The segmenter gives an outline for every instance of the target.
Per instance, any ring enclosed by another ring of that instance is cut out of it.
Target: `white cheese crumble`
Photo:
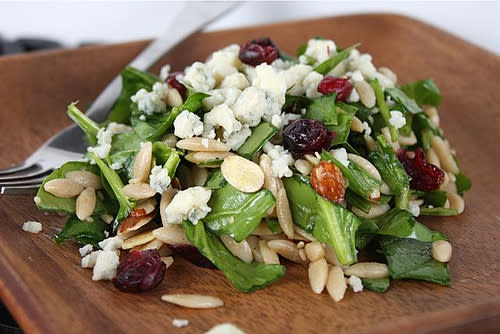
[[[165,210],[166,220],[168,224],[181,224],[183,220],[187,219],[195,224],[201,219],[205,217],[211,210],[211,209],[207,204],[211,196],[211,190],[199,186],[195,186],[179,192],[175,195],[170,203]]]
[[[406,120],[403,114],[399,111],[394,110],[389,112],[391,116],[389,120],[389,123],[398,129],[403,127],[406,123]]]
[[[41,223],[36,221],[25,221],[27,222],[23,223],[22,228],[23,231],[31,233],[36,234],[42,231],[43,228]]]
[[[164,81],[166,80],[170,73],[171,67],[169,64],[165,64],[160,70],[160,78]]]
[[[280,178],[285,177],[292,177],[293,173],[289,167],[294,164],[294,160],[291,154],[282,146],[278,145],[274,145],[269,142],[266,142],[263,147],[264,152],[268,154],[272,161],[272,172],[273,176]]]
[[[252,127],[259,124],[261,119],[266,111],[266,95],[264,90],[257,88],[253,87],[249,87],[244,90],[239,97],[236,102],[232,107],[235,116],[241,123],[246,124]]]
[[[136,92],[136,94],[131,97],[132,102],[137,103],[138,109],[146,114],[151,115],[155,113],[162,113],[166,111],[166,105],[164,101],[167,95],[168,89],[168,85],[165,83],[158,82],[153,85],[153,90],[150,92],[143,88]]]
[[[353,88],[348,98],[347,97],[347,102],[354,103],[359,101],[360,99],[359,95],[356,90],[357,89]]]
[[[232,133],[239,131],[242,127],[241,123],[237,120],[234,115],[232,110],[224,103],[215,107],[209,112],[204,115],[204,123],[213,127],[217,127],[221,126],[224,130],[223,136],[227,139]]]
[[[132,127],[114,122],[110,122],[106,128],[100,128],[96,136],[98,141],[97,145],[93,147],[88,147],[87,151],[95,154],[98,158],[104,159],[108,156],[111,149],[112,137],[115,134],[127,131],[131,131]]]
[[[146,120],[146,116],[143,114],[142,113],[139,117],[139,120],[144,121]]]
[[[81,267],[84,268],[93,268],[95,265],[97,258],[102,252],[102,250],[96,250],[98,251],[94,251],[89,254],[85,256],[81,259]]]
[[[305,93],[305,89],[303,85],[303,81],[306,76],[312,71],[312,67],[307,65],[301,64],[297,64],[284,71],[280,73],[282,77],[285,82],[289,94],[294,95],[302,95]]]
[[[87,255],[92,252],[93,248],[94,247],[90,244],[87,244],[80,248],[79,247],[79,252],[81,257],[85,257]]]
[[[346,75],[351,81],[353,83],[361,81],[364,81],[364,77],[363,76],[359,70],[354,70],[356,71],[348,72],[347,71]]]
[[[176,137],[183,138],[190,138],[201,135],[203,132],[203,123],[200,118],[200,117],[193,113],[188,111],[189,110],[184,110],[177,116],[173,123],[174,127],[174,133]]]
[[[367,124],[369,123],[365,121],[362,123],[363,127],[363,131],[364,135],[369,136],[372,132],[372,130],[369,124]]]
[[[424,204],[422,200],[410,200],[409,203],[409,210],[411,214],[415,217],[418,217],[420,214],[420,205]]]
[[[149,178],[149,183],[152,188],[156,190],[157,193],[161,194],[167,189],[171,182],[171,179],[168,174],[168,170],[163,168],[160,166],[156,165],[151,171]]]
[[[330,152],[334,157],[336,159],[343,165],[347,167],[348,167],[349,163],[349,162],[346,149],[344,148],[340,148],[332,150]]]
[[[40,197],[39,196],[35,196],[33,199],[34,203],[38,205],[41,204],[42,201]]]
[[[203,99],[202,103],[205,110],[209,111],[216,106],[224,103],[230,107],[235,104],[242,91],[237,88],[231,87],[227,87],[225,88],[221,88],[213,90],[207,93],[211,95]]]
[[[362,74],[364,78],[374,79],[377,72],[375,67],[372,63],[372,58],[370,54],[361,54],[357,49],[353,49],[350,54],[347,60],[348,66],[350,71],[354,71],[358,70]]]
[[[246,125],[244,125],[239,131],[235,132],[228,137],[226,139],[226,143],[230,148],[231,150],[236,151],[243,145],[246,140],[252,133],[251,129]]]
[[[362,280],[358,277],[354,276],[350,276],[348,280],[349,285],[350,285],[355,293],[363,291],[363,289]]]
[[[318,92],[317,88],[323,77],[324,76],[314,71],[312,71],[304,78],[303,83],[302,83],[306,93],[307,98],[317,98],[321,96],[322,96],[322,94]]]
[[[279,128],[281,128],[282,120],[282,118],[278,115],[273,115],[271,119],[271,123],[274,127]]]
[[[304,54],[315,59],[316,59],[317,63],[320,63],[326,60],[332,56],[336,53],[336,47],[335,43],[331,40],[310,39],[307,44],[307,48]]]
[[[111,164],[110,167],[110,168],[114,170],[118,170],[122,168],[123,166],[123,164],[119,162],[115,162]]]
[[[185,75],[179,78],[194,90],[198,92],[207,92],[213,89],[216,85],[216,81],[212,74],[210,69],[204,64],[200,62],[194,62],[191,66],[187,67],[185,71]]]
[[[172,323],[175,327],[179,328],[187,326],[189,323],[190,322],[186,319],[173,319]]]
[[[117,252],[121,248],[123,240],[119,235],[113,237],[105,239],[98,243],[99,246],[102,250],[107,251],[113,251]]]
[[[116,275],[117,268],[119,264],[119,255],[114,251],[108,250],[104,250],[98,254],[95,264],[93,268],[93,273],[92,280],[96,281],[99,280],[109,280],[113,279]]]
[[[291,122],[301,118],[301,115],[290,113],[283,113],[281,116],[281,127],[285,127]]]
[[[274,101],[278,104],[280,109],[285,102],[285,96],[287,88],[286,83],[282,78],[279,72],[274,68],[266,63],[262,63],[255,68],[257,76],[255,80],[252,82],[252,86],[263,89],[271,95]]]
[[[271,63],[271,65],[275,68],[279,70],[286,70],[295,65],[295,63],[291,61],[284,60],[280,58],[277,58],[276,60]]]
[[[214,52],[205,64],[206,67],[218,83],[224,78],[234,73],[238,72],[238,70],[243,65],[239,59],[239,52],[240,48],[238,44],[233,44],[225,48]]]
[[[213,327],[204,334],[244,334],[246,333],[234,325],[230,323],[223,323]]]
[[[250,85],[249,81],[243,73],[234,73],[224,78],[221,83],[220,88],[236,88],[240,90],[244,90],[244,89],[249,87]]]

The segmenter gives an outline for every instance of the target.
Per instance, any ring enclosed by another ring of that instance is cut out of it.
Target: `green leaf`
[[[95,217],[93,222],[79,220],[76,216],[70,216],[67,221],[63,229],[55,235],[55,241],[59,244],[71,240],[83,245],[90,244],[97,247],[98,242],[102,241],[106,237],[105,232],[110,226],[96,217]]]
[[[279,52],[279,58],[280,58],[285,61],[289,61],[295,63],[297,63],[297,60],[291,56],[291,55],[284,51],[280,49]]]
[[[363,278],[362,281],[363,287],[369,290],[375,291],[376,292],[383,293],[387,291],[390,286],[390,278],[372,279]]]
[[[423,280],[447,286],[451,286],[451,278],[448,265],[434,260],[432,256],[432,242],[424,242],[414,239],[401,238],[386,236],[380,237],[380,243],[388,264],[391,277],[395,279],[414,279]]]
[[[229,184],[221,188],[213,191],[208,206],[212,209],[208,215],[203,219],[208,229],[218,234],[227,234],[238,242],[243,240],[254,231],[254,230],[260,223],[268,210],[274,205],[275,201],[274,197],[270,191],[263,189],[254,193],[244,193],[239,191]]]
[[[352,121],[353,117],[356,112],[356,108],[353,106],[339,102],[335,109],[338,116],[337,117],[338,121],[336,125],[330,126],[328,129],[334,133],[335,133],[334,140],[333,138],[332,146],[341,144],[342,145],[346,144],[350,133],[350,125]]]
[[[163,81],[158,77],[147,72],[141,71],[132,67],[128,66],[121,72],[122,82],[122,90],[118,99],[108,115],[108,120],[120,123],[129,124],[131,113],[131,103],[132,105],[131,96],[136,94],[138,90],[145,89],[150,92],[154,83]]]
[[[470,179],[464,174],[460,170],[459,174],[456,175],[456,179],[455,183],[457,188],[457,192],[460,196],[464,195],[466,191],[470,190],[472,186],[472,183]]]
[[[425,216],[454,216],[458,215],[458,211],[457,210],[452,208],[434,207],[433,208],[427,207],[421,207],[420,210],[420,215]]]
[[[341,62],[347,58],[352,50],[360,45],[360,43],[358,43],[352,46],[351,46],[344,50],[337,53],[331,57],[315,67],[314,68],[313,70],[319,73],[324,75],[331,71],[332,70]]]
[[[123,194],[123,188],[124,186],[119,176],[115,171],[108,167],[106,163],[100,159],[93,153],[89,153],[90,158],[95,161],[101,172],[111,188],[119,204],[119,208],[118,213],[113,224],[113,230],[116,231],[120,224],[129,214],[135,205],[136,204]]]
[[[408,84],[400,88],[408,95],[408,96],[412,98],[420,105],[432,105],[437,107],[441,101],[441,94],[439,89],[436,85],[433,79],[425,79]]]
[[[172,178],[174,177],[176,170],[180,162],[180,157],[179,152],[175,149],[168,146],[162,142],[154,142],[152,146],[152,152],[155,164],[159,165],[163,165],[163,168],[167,169],[169,177]]]
[[[67,110],[67,114],[86,135],[89,139],[92,145],[95,145],[97,142],[97,134],[99,130],[99,125],[83,113],[76,107],[76,103],[73,102],[69,105]]]
[[[113,164],[118,164],[122,166],[119,170],[121,176],[127,181],[134,177],[132,174],[133,164],[135,160],[135,157],[140,148],[140,144],[142,140],[132,131],[114,134],[112,138],[111,148],[109,158],[110,165]]]
[[[422,112],[422,110],[416,102],[412,99],[407,96],[404,92],[397,88],[388,88],[387,90],[386,88],[386,93],[392,97],[394,101],[398,103],[403,106],[404,110],[413,114],[416,114]]]
[[[265,218],[266,225],[270,231],[274,234],[280,233],[281,229],[279,222],[276,218]]]
[[[429,192],[424,192],[423,197],[424,203],[437,207],[443,207],[447,199],[446,192],[444,191],[427,191]]]
[[[428,115],[423,112],[413,115],[412,122],[412,128],[416,136],[421,147],[426,151],[430,149],[430,139],[433,134],[439,135],[438,129],[434,126]]]
[[[206,181],[205,182],[204,187],[210,188],[210,189],[214,190],[222,188],[227,184],[227,182],[223,176],[221,170],[219,169],[213,169],[209,174]]]
[[[195,225],[188,222],[183,223],[187,239],[199,250],[201,254],[207,258],[219,269],[223,272],[226,276],[240,291],[247,292],[252,292],[258,289],[262,288],[283,276],[286,270],[284,266],[275,264],[251,263],[245,263],[231,254],[225,247],[216,235],[205,229],[202,221]]]
[[[330,153],[325,150],[323,150],[321,154],[321,160],[326,161],[331,161],[341,170],[343,175],[348,182],[347,187],[357,194],[364,198],[369,199],[374,190],[381,188],[382,182],[374,177],[358,164],[352,161],[350,161],[347,167],[340,162]]]
[[[378,227],[372,219],[368,219],[360,217],[357,218],[361,221],[355,239],[356,248],[359,250],[365,249],[371,242],[375,236],[377,231],[378,231]]]
[[[381,148],[381,152],[374,151],[369,154],[368,158],[377,169],[381,175],[382,178],[393,192],[396,196],[396,208],[408,209],[409,202],[411,194],[409,183],[409,177],[390,146],[388,145],[383,136],[379,135],[377,139]]]
[[[45,178],[36,195],[41,200],[36,204],[38,209],[49,211],[55,211],[68,214],[75,214],[76,198],[59,198],[45,191],[44,186],[48,181],[60,178],[65,178],[66,173],[73,171],[87,171],[99,175],[99,170],[96,166],[86,162],[79,162],[67,162],[59,168],[53,171],[50,175]],[[107,213],[109,214],[113,214],[115,210],[112,204],[113,204],[107,196],[99,190],[96,190],[105,196],[103,200],[96,196],[96,203],[93,215],[99,215]]]
[[[282,110],[287,112],[289,113],[300,114],[302,109],[307,107],[314,102],[310,99],[304,96],[299,96],[287,94],[285,96],[285,103],[282,108]]]
[[[305,44],[300,45],[296,51],[296,57],[298,58],[306,52],[307,48],[307,43]]]
[[[335,93],[328,95],[322,96],[316,99],[312,100],[312,103],[307,107],[307,111],[303,118],[313,119],[322,123],[331,131],[332,127],[338,124],[337,113],[335,109],[335,100],[336,94]]]
[[[277,133],[278,133],[279,129],[266,122],[259,123],[259,125],[252,129],[252,133],[251,135],[238,150],[238,154],[243,157],[247,159],[251,160],[257,152],[261,149],[263,145]]]
[[[328,244],[334,248],[340,262],[344,265],[348,265],[357,261],[355,245],[355,236],[360,222],[358,218],[348,210],[339,205],[333,203],[318,195],[309,184],[307,178],[299,175],[295,175],[291,177],[282,179],[288,196],[290,206],[295,224],[310,233],[320,241]]]
[[[391,115],[388,107],[386,103],[383,91],[381,86],[377,79],[376,79],[371,82],[371,86],[373,87],[375,93],[377,105],[386,125],[390,131],[391,137],[391,142],[395,142],[399,139],[399,134],[398,129],[393,126],[390,122]]]

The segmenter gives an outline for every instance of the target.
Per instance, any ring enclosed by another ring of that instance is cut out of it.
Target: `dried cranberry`
[[[328,161],[321,161],[311,170],[311,186],[315,189],[317,193],[331,201],[339,203],[343,201],[346,189],[345,185],[345,181],[341,171],[336,165]]]
[[[325,95],[331,94],[335,92],[336,94],[336,101],[346,101],[350,95],[353,89],[353,86],[348,79],[341,78],[330,76],[325,76],[321,81],[318,86],[317,91]]]
[[[139,251],[135,250],[129,252],[124,260],[119,264],[116,277],[112,281],[115,287],[124,292],[138,292],[150,290],[158,286],[164,277],[166,269],[166,265],[162,262],[159,251],[155,249]]]
[[[418,148],[413,151],[402,149],[398,152],[398,158],[408,174],[411,178],[410,183],[410,187],[413,189],[424,191],[438,190],[444,179],[444,173],[441,169],[427,161],[424,151],[420,148]]]
[[[315,152],[319,152],[323,149],[328,149],[330,146],[334,136],[333,132],[329,132],[325,126],[321,122],[309,119],[299,119],[286,126],[283,132],[283,136],[285,148],[291,152],[295,159],[302,158],[305,154],[312,154]]]
[[[179,92],[183,99],[185,99],[187,92],[187,90],[185,86],[176,79],[177,74],[178,75],[182,75],[184,73],[180,72],[174,72],[169,74],[166,80],[166,83]]]
[[[254,39],[240,47],[239,58],[243,63],[253,66],[256,66],[264,62],[270,64],[278,58],[279,52],[278,48],[270,38],[262,38],[260,39]]]
[[[183,257],[190,262],[200,267],[212,269],[216,267],[206,258],[192,245],[179,244],[177,245],[169,245],[169,247],[174,253]]]

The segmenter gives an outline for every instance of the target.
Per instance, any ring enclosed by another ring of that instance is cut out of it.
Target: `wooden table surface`
[[[425,219],[428,226],[448,234],[455,249],[450,266],[454,282],[451,288],[417,281],[394,281],[386,295],[368,291],[356,294],[349,291],[342,302],[335,304],[327,294],[315,295],[310,291],[306,268],[290,264],[285,277],[269,287],[252,294],[241,293],[218,271],[199,268],[179,259],[168,269],[166,278],[157,290],[141,294],[120,293],[108,282],[92,282],[90,270],[80,268],[77,246],[70,244],[58,246],[53,243],[53,236],[61,227],[63,218],[38,212],[29,196],[0,196],[0,297],[27,333],[101,333],[168,332],[199,333],[223,322],[231,322],[249,333],[421,333],[426,332],[473,333],[499,332],[500,328],[500,272],[499,268],[500,206],[499,155],[500,129],[500,61],[498,57],[432,27],[405,17],[389,15],[364,15],[295,22],[194,35],[161,60],[172,64],[173,69],[181,69],[195,60],[202,60],[211,52],[231,43],[241,43],[256,37],[270,36],[285,50],[291,52],[310,37],[321,35],[344,47],[361,41],[361,51],[372,53],[376,66],[389,66],[398,74],[400,83],[433,76],[441,90],[444,99],[440,108],[442,126],[452,145],[456,148],[464,170],[473,179],[473,190],[466,195],[466,211],[460,217]],[[70,123],[65,114],[66,104],[79,99],[83,107],[95,97],[116,74],[145,46],[146,41],[123,44],[0,58],[0,168],[21,160],[54,133]],[[168,293],[182,292],[208,294],[222,297],[225,307],[211,310],[188,310],[161,302],[159,296]],[[38,220],[44,223],[44,231],[37,235],[27,234],[20,229],[25,220]],[[174,318],[189,319],[189,326],[178,330],[171,324]]]

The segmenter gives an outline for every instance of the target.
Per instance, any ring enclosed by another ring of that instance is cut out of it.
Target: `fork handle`
[[[143,71],[148,69],[162,56],[174,46],[238,4],[235,2],[187,2],[179,13],[170,24],[166,32],[149,44],[129,65]],[[122,86],[120,75],[117,75],[95,100],[87,112],[87,115],[99,123],[105,120],[109,111],[114,104],[120,93]]]

